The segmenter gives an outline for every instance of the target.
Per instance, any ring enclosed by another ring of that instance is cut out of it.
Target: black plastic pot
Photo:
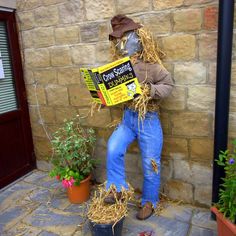
[[[112,228],[113,224],[96,224],[92,222],[90,222],[90,227],[92,234],[92,236],[121,236],[122,234],[122,230],[123,226],[124,216],[119,222],[118,221],[114,227],[114,235]]]

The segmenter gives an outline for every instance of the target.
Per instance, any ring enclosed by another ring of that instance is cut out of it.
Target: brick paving
[[[65,190],[61,188],[61,184],[55,180],[51,179],[46,172],[36,170],[0,191],[0,236],[27,236],[31,235],[44,236],[68,235],[77,236],[92,236],[86,218],[88,203],[82,204],[72,204],[68,201]],[[129,214],[125,219],[122,234],[124,236],[140,236],[145,234],[152,236],[217,236],[216,221],[211,220],[211,214],[209,209],[201,208],[197,208],[190,205],[180,205],[169,203],[160,216],[153,215],[148,219],[144,221],[136,220],[135,215],[137,210],[135,206],[130,205]]]

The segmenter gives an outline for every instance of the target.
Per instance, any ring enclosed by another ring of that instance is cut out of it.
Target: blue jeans
[[[161,153],[163,142],[163,135],[160,121],[156,112],[147,112],[147,113],[143,122],[138,120],[138,113],[130,109],[126,108],[124,112],[123,120],[115,130],[109,139],[107,146],[107,182],[106,189],[109,189],[110,185],[114,184],[118,192],[120,193],[122,186],[128,190],[125,174],[125,165],[124,156],[129,145],[137,138],[142,156],[143,176],[144,176],[142,194],[142,199],[141,204],[143,205],[147,202],[151,202],[155,208],[159,200],[160,178]],[[157,172],[153,167],[153,163],[157,165]]]

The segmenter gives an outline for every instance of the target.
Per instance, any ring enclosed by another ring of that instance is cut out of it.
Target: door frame
[[[13,119],[13,117],[20,116],[20,120],[22,127],[23,132],[22,135],[27,155],[25,158],[27,158],[27,164],[17,171],[11,174],[11,176],[7,176],[0,180],[0,188],[8,184],[32,170],[36,168],[36,160],[33,143],[28,107],[26,90],[23,75],[22,63],[20,50],[18,36],[16,20],[15,15],[15,11],[12,12],[8,11],[4,11],[0,10],[0,21],[6,21],[6,27],[8,39],[10,54],[11,61],[12,65],[12,72],[15,84],[15,89],[18,107],[16,111],[7,112],[6,114],[0,114],[0,123],[4,123],[5,121]]]

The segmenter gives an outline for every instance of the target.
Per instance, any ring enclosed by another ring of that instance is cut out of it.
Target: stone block
[[[75,86],[71,86],[68,88],[69,92],[70,104],[74,106],[88,106],[92,101],[91,96],[87,88],[82,87],[79,85],[73,85]]]
[[[188,90],[187,107],[189,110],[196,111],[214,111],[215,105],[215,88],[211,87],[201,86],[197,86],[195,87],[189,87]]]
[[[47,99],[48,101],[48,105],[55,106],[65,106],[69,105],[69,101],[67,88],[63,86],[57,85],[48,85],[46,88]]]
[[[27,100],[30,105],[37,105],[37,103],[41,105],[46,105],[47,101],[46,102],[46,97],[44,87],[40,86],[35,87],[35,85],[28,85],[26,86],[27,96]]]
[[[139,161],[141,164],[142,157],[141,159],[141,154],[137,154],[136,152],[136,154],[126,153],[125,158],[125,168],[126,172],[133,173],[137,173],[137,175],[141,174],[141,167],[140,163],[138,166]]]
[[[79,45],[71,48],[73,62],[76,64],[94,64],[96,59],[95,54],[96,49],[95,45]]]
[[[45,69],[44,67],[44,69],[36,70],[34,70],[34,77],[35,81],[39,84],[45,85],[50,84],[57,84],[57,80],[56,71],[54,68]]]
[[[35,25],[40,27],[41,26],[50,26],[57,25],[59,23],[59,19],[58,8],[55,6],[48,6],[46,7],[42,6],[44,7],[40,7],[36,9],[35,8],[34,15],[35,21]]]
[[[204,34],[206,33],[202,34],[199,37],[198,44],[199,42],[199,58],[201,61],[210,60],[216,60],[217,42],[217,35],[216,33],[208,34]]]
[[[233,46],[232,53],[232,57],[235,61],[236,57],[236,34],[233,34]]]
[[[186,34],[182,35],[173,35],[165,37],[162,38],[163,49],[166,53],[167,55],[166,59],[169,60],[190,60],[195,58],[196,42],[194,35],[191,35]]]
[[[153,0],[154,10],[161,10],[171,8],[180,7],[182,4],[183,6],[184,0]]]
[[[96,62],[99,63],[108,63],[112,61],[111,57],[110,48],[110,43],[98,43],[96,47],[95,58],[96,56]]]
[[[53,107],[45,106],[40,106],[39,108],[42,120],[43,120],[43,123],[55,123],[55,112]]]
[[[70,120],[74,118],[77,114],[76,109],[72,107],[62,107],[58,108],[55,108],[55,112],[56,120],[57,123],[62,123],[66,120]]]
[[[181,181],[175,180],[169,180],[164,187],[164,193],[169,197],[172,199],[177,199],[187,203],[192,203],[193,201],[193,187],[191,184],[185,183]]]
[[[206,66],[202,63],[188,62],[190,63],[187,63],[175,64],[174,69],[174,78],[177,84],[198,84],[202,84],[206,82],[206,75],[207,71]]]
[[[44,172],[49,172],[52,168],[52,164],[50,162],[42,160],[38,160],[36,161],[37,163],[37,169]]]
[[[190,139],[190,156],[192,160],[198,160],[203,162],[206,161],[211,162],[213,158],[213,140],[211,139]]]
[[[25,62],[28,67],[39,68],[46,67],[50,66],[50,58],[48,49],[28,49],[24,51],[24,56]]]
[[[81,25],[80,28],[81,37],[81,41],[85,43],[91,42],[95,42],[105,40],[109,39],[108,38],[108,30],[107,23],[105,22],[97,22],[95,23],[86,23]]]
[[[58,79],[58,83],[62,85],[66,85],[75,84],[77,85],[80,84],[80,68],[76,67],[69,67],[65,68],[59,68],[57,73]]]
[[[101,0],[95,1],[85,0],[85,1],[86,17],[87,20],[96,20],[113,17],[115,14],[115,8],[114,3],[108,0]],[[117,4],[118,6],[118,3]]]
[[[104,183],[106,180],[106,168],[104,167],[100,167],[96,168],[93,172],[94,173],[94,177],[98,183]]]
[[[50,49],[50,53],[51,65],[54,66],[64,66],[71,65],[72,63],[71,57],[71,53],[69,47],[55,47]]]
[[[180,32],[187,31],[197,31],[201,29],[202,22],[201,11],[200,9],[189,9],[185,10],[185,9],[183,10],[175,11],[173,16],[174,24],[174,31]]]
[[[184,5],[191,6],[191,5],[195,5],[196,4],[197,5],[211,2],[215,2],[215,0],[185,0],[184,3]]]
[[[46,6],[49,5],[54,5],[60,3],[66,2],[66,0],[41,0],[42,3],[40,3]]]
[[[232,85],[236,85],[236,61],[232,61],[231,74],[231,83]]]
[[[235,91],[236,93],[236,87],[234,86],[231,87],[230,98],[230,112],[236,112],[236,96]]]
[[[191,179],[190,177],[192,183],[195,185],[211,185],[212,183],[212,167],[208,165],[209,166],[201,164],[200,164],[196,162],[192,162],[191,164],[191,168],[192,174]]]
[[[128,152],[132,153],[136,153],[136,154],[140,152],[139,146],[137,140],[133,142],[132,142],[128,148]]]
[[[171,115],[172,132],[174,135],[195,136],[208,136],[211,132],[210,119],[208,113],[200,112],[197,113],[193,112],[183,112],[185,113],[174,114],[172,117]]]
[[[18,18],[17,17],[18,23],[19,25],[21,30],[27,30],[32,29],[35,25],[34,16],[33,12],[17,12]]]
[[[34,29],[33,34],[33,40],[35,48],[46,47],[54,45],[55,43],[54,35],[54,31],[53,27],[45,27],[41,28],[42,27]],[[32,38],[32,35],[31,36]]]
[[[77,26],[69,26],[65,27],[55,28],[55,40],[56,44],[61,44],[59,45],[68,44],[78,43],[79,41],[80,34],[79,31],[79,27]]]
[[[32,40],[32,36],[34,32],[34,30],[26,30],[28,31],[23,31],[21,32],[22,36],[22,40],[23,46],[24,49],[29,48],[33,48],[34,46],[34,41]]]
[[[235,138],[236,136],[236,112],[230,112],[229,117],[229,130],[228,128],[229,132],[229,137]]]
[[[105,129],[99,128],[101,129],[98,129],[96,133],[98,137],[102,138],[103,139],[105,143],[104,147],[106,147],[106,144],[113,131],[112,129],[108,129],[104,128]]]
[[[185,181],[183,182],[190,183],[196,185],[211,185],[212,183],[212,171],[211,167],[204,165],[205,164],[200,164],[196,162],[190,162],[186,160],[174,159],[174,168],[173,166],[174,172],[174,178],[178,180]]]
[[[198,203],[198,204],[205,205],[209,207],[211,206],[212,196],[212,185],[206,185],[200,184],[202,185],[195,185],[194,196],[194,201]]]
[[[32,70],[28,68],[23,68],[24,72],[23,70],[23,75],[25,84],[31,84],[31,85],[35,83],[34,74],[33,75],[33,70]]]
[[[189,156],[188,149],[188,145],[187,140],[183,138],[179,138],[165,137],[163,146],[162,155],[168,156],[173,158],[174,157],[182,158],[186,158]]]
[[[186,88],[175,87],[172,92],[170,96],[164,100],[163,101],[161,107],[162,107],[166,110],[184,110],[186,106],[186,98],[187,92]]]
[[[165,134],[170,134],[170,121],[169,114],[166,112],[161,111],[160,118],[162,126],[163,132]]]
[[[145,1],[131,0],[128,2],[124,0],[118,0],[117,3],[116,8],[117,6],[117,12],[121,13],[119,14],[124,14],[135,13],[149,10],[150,6],[148,1]]]
[[[26,0],[28,1],[23,0],[19,0],[17,1],[16,2],[16,6],[18,11],[22,11],[22,10],[24,11],[32,9],[40,6],[41,4],[41,2],[37,0]]]
[[[90,109],[86,108],[82,108],[80,109],[79,110],[79,115],[82,117],[86,117],[83,121],[83,125],[95,127],[99,127],[104,128],[111,122],[111,119],[110,110],[106,108],[101,109],[100,111],[95,113],[92,118],[90,115]]]
[[[218,7],[216,6],[207,6],[204,10],[204,21],[203,28],[207,30],[217,30],[218,22]]]
[[[29,105],[29,109],[30,119],[31,122],[38,122],[39,121],[39,117],[37,107],[36,105]]]
[[[34,137],[38,137],[47,138],[47,137],[42,125],[38,123],[33,122],[32,121],[31,126],[32,133]]]
[[[40,138],[36,137],[32,137],[34,138],[34,145],[35,153],[37,157],[37,159],[46,160],[48,160],[49,156],[50,158],[52,154],[52,150],[51,145],[48,139]]]
[[[84,1],[65,1],[65,3],[58,6],[59,12],[59,20],[61,24],[67,24],[81,22],[85,20],[84,5]]]
[[[132,173],[130,172],[126,174],[126,179],[127,183],[129,183],[134,189],[138,190],[142,190],[143,180],[143,176],[140,174]]]
[[[143,23],[152,33],[156,35],[165,33],[169,33],[171,30],[171,24],[170,13],[158,13],[154,14],[149,14],[145,15],[143,19]]]
[[[165,183],[173,177],[173,164],[172,160],[162,160],[161,163],[161,184],[164,185],[165,185]]]
[[[192,175],[192,167],[191,163],[190,163],[186,160],[174,159],[174,168],[173,166],[174,172],[174,179],[180,180],[185,182],[189,183],[193,182],[191,181]]]
[[[208,83],[211,84],[215,84],[216,82],[216,63],[210,63],[209,67],[208,76]],[[232,81],[233,79],[233,74],[232,76]],[[234,83],[233,80],[232,83]]]

